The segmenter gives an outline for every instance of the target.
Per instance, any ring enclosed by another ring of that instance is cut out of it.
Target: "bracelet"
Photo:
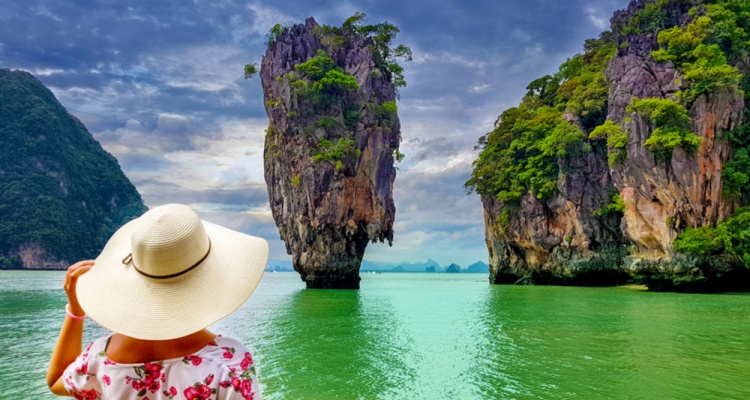
[[[82,316],[77,316],[73,314],[72,313],[69,308],[69,304],[66,304],[65,308],[66,312],[66,315],[70,318],[74,320],[84,320],[86,316],[85,314]]]

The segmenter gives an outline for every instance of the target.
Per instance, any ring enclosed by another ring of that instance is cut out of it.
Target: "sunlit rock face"
[[[392,192],[396,171],[394,163],[400,140],[400,123],[395,111],[396,94],[387,71],[377,63],[369,47],[370,39],[353,33],[345,35],[338,41],[325,40],[315,29],[319,24],[310,17],[306,22],[287,29],[271,42],[262,60],[260,73],[269,123],[264,152],[264,169],[272,213],[295,269],[309,288],[359,288],[359,267],[369,241],[392,242],[395,211]],[[355,78],[358,89],[339,93],[322,105],[315,98],[300,91],[299,85],[314,86],[314,81],[294,67],[318,55],[321,49],[333,60],[334,65]]]
[[[628,281],[644,283],[654,290],[710,292],[733,290],[750,290],[748,271],[739,259],[729,256],[702,258],[676,255],[672,246],[677,235],[688,227],[710,226],[728,217],[739,205],[722,195],[721,168],[731,155],[731,147],[720,136],[741,124],[745,106],[742,93],[719,92],[700,96],[691,103],[689,110],[693,132],[702,138],[699,149],[689,154],[677,147],[668,160],[657,159],[644,145],[654,129],[645,117],[626,112],[633,98],[675,99],[678,91],[686,89],[685,81],[671,62],[655,62],[650,53],[658,48],[656,33],[627,35],[621,32],[633,15],[645,8],[646,1],[633,1],[627,9],[616,13],[612,19],[612,28],[618,51],[609,63],[606,74],[609,91],[607,118],[621,126],[628,136],[627,158],[621,163],[609,167],[606,152],[594,146],[585,157],[560,166],[562,172],[557,184],[558,195],[542,203],[529,194],[523,198],[518,209],[504,214],[505,205],[490,196],[483,196],[487,244],[490,255],[490,281],[496,283],[530,283],[586,285],[611,285]],[[593,214],[610,200],[607,191],[613,189],[620,195],[625,207],[622,219],[604,218]],[[668,11],[676,24],[684,24],[689,18],[690,3],[675,2]]]

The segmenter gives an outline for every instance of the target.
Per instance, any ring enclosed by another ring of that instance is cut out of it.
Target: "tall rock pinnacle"
[[[395,212],[392,189],[396,173],[393,161],[399,157],[400,127],[395,101],[396,94],[392,81],[393,76],[375,47],[372,39],[354,29],[322,27],[311,17],[305,23],[272,30],[268,48],[262,60],[260,72],[269,124],[265,141],[264,168],[272,213],[295,269],[309,288],[359,288],[359,267],[369,240],[392,243]]]

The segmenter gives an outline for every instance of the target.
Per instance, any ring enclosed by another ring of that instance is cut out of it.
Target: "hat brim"
[[[164,340],[182,337],[201,330],[229,315],[243,305],[256,288],[262,276],[269,254],[268,244],[264,239],[244,234],[203,220],[205,229],[211,241],[211,249],[207,257],[197,267],[182,275],[167,279],[155,279],[142,276],[131,264],[125,265],[122,261],[131,251],[131,234],[137,223],[134,219],[116,232],[96,259],[93,267],[79,278],[76,291],[80,305],[90,318],[109,330],[128,336],[145,340]]]

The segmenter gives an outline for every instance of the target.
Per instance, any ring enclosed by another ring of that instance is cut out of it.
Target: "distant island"
[[[402,262],[398,263],[378,262],[371,262],[367,260],[362,260],[361,272],[390,272],[397,273],[401,272],[416,273],[445,273],[452,268],[451,272],[489,274],[489,266],[486,262],[478,261],[465,267],[453,263],[443,266],[431,258],[423,262]],[[291,260],[269,259],[266,269],[267,272],[289,272],[294,271]]]

